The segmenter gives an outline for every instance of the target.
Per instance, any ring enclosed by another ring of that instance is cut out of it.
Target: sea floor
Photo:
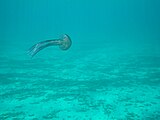
[[[21,56],[12,58],[5,56],[0,57],[0,120],[160,120],[160,56],[155,55],[133,54],[111,54],[106,50],[96,50],[94,51],[86,51],[74,53],[64,53],[66,57],[59,59],[61,55],[50,58],[45,57],[43,58],[36,57],[32,59],[29,58],[21,59]]]

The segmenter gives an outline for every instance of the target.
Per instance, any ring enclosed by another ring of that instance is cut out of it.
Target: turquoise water
[[[160,1],[158,0],[100,0],[99,1],[93,0],[1,0],[0,3],[0,81],[0,120],[160,120],[160,31]],[[38,42],[50,39],[58,38],[65,33],[71,37],[73,43],[69,50],[63,51],[56,46],[47,48],[38,53],[35,57],[31,58],[26,51],[33,45]]]

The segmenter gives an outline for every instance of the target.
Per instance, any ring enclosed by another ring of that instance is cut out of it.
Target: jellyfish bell
[[[71,38],[66,34],[64,34],[60,43],[59,48],[63,50],[66,50],[70,48],[72,44]]]

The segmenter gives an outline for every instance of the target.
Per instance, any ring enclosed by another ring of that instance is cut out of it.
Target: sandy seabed
[[[118,55],[116,54],[108,55],[106,50],[97,50],[97,51],[77,53],[78,54],[64,57],[59,60],[55,58],[40,58],[36,57],[32,59],[11,58],[4,56],[0,57],[0,120],[160,120],[160,56],[127,54],[128,55]]]

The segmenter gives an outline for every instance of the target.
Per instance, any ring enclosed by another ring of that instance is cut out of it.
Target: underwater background
[[[160,0],[0,0],[0,120],[160,120],[160,6]],[[58,38],[63,34],[68,34],[72,40],[72,45],[70,49],[66,51],[61,50],[55,46],[47,48],[32,58],[27,54],[27,50],[33,45],[38,42],[50,39]]]

